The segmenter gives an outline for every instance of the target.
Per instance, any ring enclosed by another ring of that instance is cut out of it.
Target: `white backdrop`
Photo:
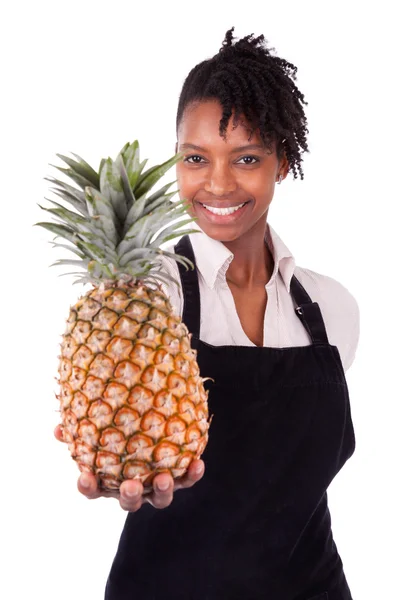
[[[126,142],[138,139],[150,166],[174,155],[175,115],[179,91],[189,68],[218,51],[227,29],[235,25],[235,36],[263,33],[279,55],[298,65],[298,87],[306,95],[310,153],[304,156],[305,181],[294,181],[291,174],[276,191],[268,219],[294,254],[299,265],[338,279],[357,298],[361,313],[361,338],[355,361],[347,375],[357,442],[356,452],[328,489],[333,532],[355,600],[400,598],[398,582],[400,523],[398,505],[399,352],[398,253],[398,163],[399,159],[398,82],[399,47],[394,2],[321,1],[183,2],[87,1],[37,2],[16,2],[2,9],[1,24],[1,222],[2,269],[0,301],[2,318],[1,371],[1,485],[1,597],[7,599],[100,600],[126,514],[112,498],[89,501],[76,491],[77,468],[65,447],[53,438],[53,428],[58,422],[55,379],[60,338],[69,307],[84,289],[47,266],[61,256],[47,242],[52,235],[31,225],[45,216],[37,206],[48,193],[47,175],[58,176],[49,163],[61,164],[54,154],[75,152],[97,167],[102,156],[115,156]]]

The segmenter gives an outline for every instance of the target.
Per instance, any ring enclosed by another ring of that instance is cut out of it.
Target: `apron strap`
[[[329,344],[329,342],[322,314],[318,303],[312,301],[312,300],[298,279],[293,275],[291,280],[290,287],[291,294],[298,306],[295,309],[296,314],[299,318],[307,331],[311,339],[313,344]]]
[[[200,293],[197,272],[197,268],[193,249],[188,235],[184,235],[175,246],[175,253],[184,256],[193,262],[195,268],[186,270],[185,266],[178,262],[177,263],[182,286],[183,300],[183,311],[182,320],[185,324],[192,335],[192,347],[196,347],[196,341],[200,336]]]
[[[200,294],[195,257],[189,236],[185,234],[175,246],[175,253],[184,256],[193,262],[195,269],[186,270],[184,266],[177,262],[181,280],[183,295],[183,311],[182,320],[186,325],[193,336],[193,347],[196,347],[196,342],[200,337]],[[295,311],[309,335],[313,344],[329,344],[325,326],[321,311],[318,303],[312,301],[312,300],[298,279],[293,275],[291,281],[290,288],[291,294],[297,304]]]

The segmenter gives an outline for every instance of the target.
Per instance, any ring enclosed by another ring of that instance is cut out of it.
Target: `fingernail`
[[[169,482],[167,480],[163,480],[157,483],[157,488],[161,491],[165,491],[167,490],[169,486]]]
[[[196,466],[195,471],[196,475],[198,475],[202,474],[204,469],[203,464],[202,466],[201,464]]]
[[[137,489],[132,489],[128,488],[122,492],[125,497],[132,499],[138,497],[139,493]]]

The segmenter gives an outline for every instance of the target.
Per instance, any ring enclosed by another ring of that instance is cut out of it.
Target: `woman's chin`
[[[242,230],[236,227],[220,226],[214,226],[209,223],[202,223],[197,220],[197,224],[207,236],[217,241],[224,242],[232,242],[239,238],[243,234]]]

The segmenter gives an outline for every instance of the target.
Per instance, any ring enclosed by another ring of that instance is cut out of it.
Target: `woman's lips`
[[[234,212],[230,214],[221,215],[213,213],[203,206],[200,202],[196,202],[196,207],[200,212],[201,216],[210,222],[216,224],[230,224],[240,219],[246,211],[249,201],[246,201],[242,207],[238,209]],[[219,206],[215,208],[229,208],[227,207]]]

